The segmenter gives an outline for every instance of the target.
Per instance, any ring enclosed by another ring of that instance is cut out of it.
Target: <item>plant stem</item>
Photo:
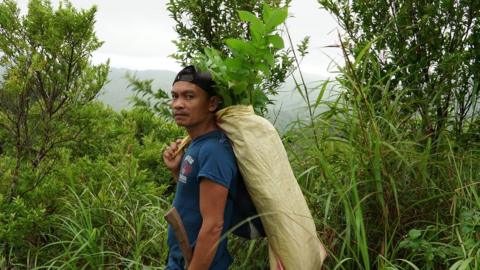
[[[303,88],[304,93],[304,97],[306,101],[308,109],[310,121],[310,124],[313,131],[313,134],[315,139],[315,143],[317,150],[320,150],[319,141],[317,133],[315,128],[314,115],[311,107],[310,100],[307,87],[301,70],[299,61],[297,56],[295,50],[288,28],[288,27],[285,22],[284,24],[290,45],[292,48],[292,50],[296,65],[299,73]],[[292,76],[295,82],[295,84],[299,89],[299,85],[297,82],[295,78],[292,73]],[[300,89],[299,92],[301,93]]]

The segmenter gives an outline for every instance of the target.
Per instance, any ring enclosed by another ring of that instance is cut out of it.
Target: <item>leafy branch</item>
[[[272,69],[276,65],[275,60],[284,46],[284,42],[282,38],[278,33],[277,27],[285,21],[288,15],[288,8],[274,8],[264,5],[261,18],[256,17],[253,13],[246,11],[238,11],[239,16],[242,21],[249,23],[250,40],[238,38],[230,38],[225,40],[225,43],[231,53],[231,57],[228,57],[218,50],[211,48],[206,48],[204,53],[197,55],[194,61],[197,67],[203,70],[209,70],[217,84],[217,92],[223,98],[224,106],[227,107],[233,105],[252,105],[257,112],[264,112],[268,103],[270,102],[267,96],[269,92],[261,87],[262,81],[269,77]]]

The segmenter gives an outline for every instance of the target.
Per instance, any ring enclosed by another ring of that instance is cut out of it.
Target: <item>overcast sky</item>
[[[169,16],[166,6],[167,0],[71,0],[74,6],[81,8],[88,8],[94,5],[98,6],[96,28],[97,36],[106,43],[93,54],[93,63],[103,62],[110,58],[111,67],[121,67],[140,70],[149,69],[164,69],[176,71],[181,67],[167,56],[175,52],[176,48],[171,41],[177,38],[174,29],[174,21]],[[307,35],[311,36],[310,45],[310,53],[302,63],[302,67],[305,72],[327,75],[336,68],[331,65],[332,59],[341,60],[339,49],[324,47],[331,45],[338,44],[337,31],[337,24],[333,17],[320,7],[316,0],[293,0],[289,10],[290,18],[286,21],[295,44]],[[28,0],[17,0],[22,12],[26,9]],[[58,1],[52,0],[54,4]]]

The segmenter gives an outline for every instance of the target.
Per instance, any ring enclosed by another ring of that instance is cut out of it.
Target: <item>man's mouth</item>
[[[175,118],[180,117],[185,117],[189,115],[185,113],[174,113],[174,116]]]

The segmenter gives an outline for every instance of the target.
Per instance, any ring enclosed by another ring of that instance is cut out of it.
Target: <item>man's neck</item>
[[[187,132],[192,140],[198,137],[207,133],[218,129],[218,128],[215,123],[216,122],[209,122],[211,123],[206,123],[206,124],[193,127],[188,127],[186,128]]]

